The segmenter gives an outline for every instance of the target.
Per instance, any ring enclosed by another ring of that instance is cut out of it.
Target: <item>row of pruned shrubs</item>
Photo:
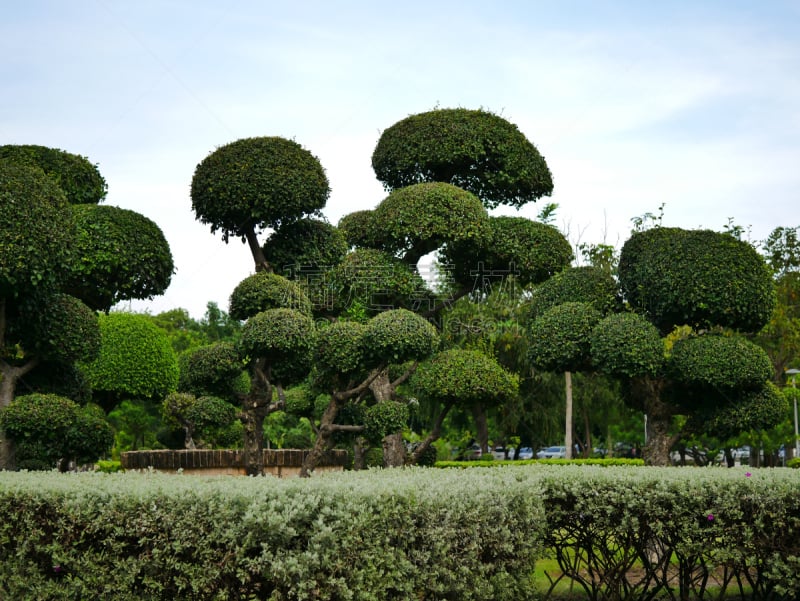
[[[304,480],[261,478],[205,478],[151,474],[0,474],[0,599],[333,599],[402,599],[527,600],[548,592],[531,589],[535,559],[546,556],[554,557],[560,569],[550,575],[554,589],[563,578],[584,589],[589,599],[721,599],[725,597],[794,600],[800,592],[800,474],[795,470],[687,470],[682,468],[511,466],[500,469],[444,470],[414,469],[337,473]]]

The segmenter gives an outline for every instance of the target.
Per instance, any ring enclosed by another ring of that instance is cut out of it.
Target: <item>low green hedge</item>
[[[530,597],[529,578],[543,535],[542,506],[523,474],[498,470],[450,471],[415,469],[342,473],[305,480],[282,480],[271,478],[211,478],[155,474],[98,474],[0,473],[0,599],[29,600],[160,600],[190,599],[351,600],[410,599],[518,600]]]
[[[498,460],[490,458],[467,461],[437,461],[434,467],[441,468],[493,467],[504,466],[543,465],[580,465],[584,466],[588,465],[609,467],[614,466],[645,466],[643,459],[617,458],[596,458],[562,459],[558,458],[544,459],[516,460]]]

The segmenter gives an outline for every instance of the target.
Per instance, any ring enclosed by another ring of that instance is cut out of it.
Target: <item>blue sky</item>
[[[231,289],[253,270],[248,249],[236,240],[226,245],[195,220],[188,192],[195,166],[216,147],[246,136],[279,135],[294,139],[321,159],[333,189],[325,214],[334,225],[347,212],[375,207],[386,195],[370,168],[370,157],[381,131],[407,115],[440,107],[488,108],[516,124],[546,157],[554,177],[554,196],[523,208],[518,214],[534,218],[545,201],[559,203],[555,222],[573,242],[622,244],[630,232],[632,218],[664,207],[664,226],[723,228],[729,221],[747,228],[752,241],[762,240],[776,227],[800,225],[800,1],[555,1],[442,2],[204,1],[30,0],[4,3],[0,25],[0,143],[41,144],[79,153],[98,165],[110,187],[106,203],[139,211],[159,224],[170,243],[177,270],[167,294],[152,301],[131,303],[130,308],[154,313],[182,306],[200,318],[209,299],[226,308]]]

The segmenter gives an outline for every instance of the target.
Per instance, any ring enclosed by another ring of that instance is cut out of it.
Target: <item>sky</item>
[[[720,229],[733,225],[745,228],[745,238],[757,243],[778,226],[800,226],[800,4],[797,0],[643,1],[582,0],[405,1],[139,0],[0,0],[0,144],[40,144],[85,156],[100,169],[108,184],[107,204],[138,211],[158,224],[169,242],[177,270],[166,293],[150,301],[133,301],[118,308],[154,313],[182,307],[199,320],[211,300],[226,311],[231,290],[254,270],[249,248],[235,239],[227,243],[195,219],[189,192],[194,169],[214,149],[241,138],[279,135],[296,141],[321,160],[332,189],[324,214],[332,224],[351,211],[374,208],[387,195],[371,168],[371,155],[382,131],[407,116],[437,108],[488,109],[515,124],[545,157],[554,179],[554,194],[517,210],[503,207],[492,213],[536,217],[547,202],[559,204],[553,223],[574,243],[602,243],[620,247],[630,234],[634,217],[663,212],[662,226]]]

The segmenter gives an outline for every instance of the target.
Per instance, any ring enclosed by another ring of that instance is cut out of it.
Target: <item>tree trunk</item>
[[[362,437],[358,437],[353,446],[353,464],[352,469],[355,471],[367,469],[366,458],[368,447],[367,441]]]
[[[245,231],[245,236],[254,259],[255,267],[255,271],[273,271],[266,259],[261,246],[255,233],[254,225],[250,224]]]
[[[565,429],[565,459],[573,459],[573,439],[572,435],[573,421],[573,405],[572,382],[571,371],[565,371],[565,394],[566,398]]]
[[[385,468],[394,467],[401,467],[405,465],[406,461],[406,451],[402,436],[402,431],[385,435],[382,442],[383,456],[383,464]],[[393,400],[394,394],[394,389],[390,380],[388,372],[385,368],[369,385],[370,390],[375,398],[376,402],[385,402]]]
[[[33,369],[39,362],[38,357],[34,357],[22,366],[14,366],[10,365],[4,361],[0,360],[0,409],[7,407],[14,400],[16,384],[19,379]],[[16,468],[14,450],[12,441],[8,439],[4,430],[0,429],[0,470],[12,470]]]
[[[452,401],[448,401],[443,408],[438,417],[431,431],[428,435],[414,450],[410,458],[410,463],[417,464],[424,454],[436,440],[440,437],[443,423],[446,416],[454,404]],[[516,451],[518,454],[518,449]]]
[[[300,471],[299,476],[305,478],[309,477],[324,455],[329,448],[332,437],[334,431],[332,427],[339,411],[339,404],[332,394],[328,405],[322,415],[315,443],[311,450],[306,456]]]
[[[488,453],[489,451],[488,439],[489,437],[487,416],[483,407],[478,404],[473,404],[472,411],[476,426],[476,435],[478,443],[481,449],[482,453]]]
[[[669,431],[672,417],[675,411],[674,407],[662,400],[661,393],[664,385],[663,380],[644,377],[636,379],[632,382],[632,393],[641,399],[647,418],[647,441],[644,448],[644,460],[647,465],[660,466],[667,466],[671,464],[669,452],[678,437],[670,435]]]

